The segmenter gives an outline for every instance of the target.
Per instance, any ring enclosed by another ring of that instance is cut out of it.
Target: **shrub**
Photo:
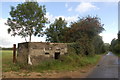
[[[82,42],[78,41],[74,43],[68,44],[68,53],[70,54],[71,53],[85,55],[94,55],[95,52],[93,44],[88,40],[88,42],[87,40],[85,44]]]

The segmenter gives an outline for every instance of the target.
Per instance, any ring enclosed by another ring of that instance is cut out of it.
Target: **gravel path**
[[[118,57],[111,52],[108,52],[108,54],[104,55],[100,61],[97,65],[97,66],[94,70],[93,68],[93,72],[92,70],[91,73],[86,77],[89,78],[118,78],[118,73],[120,70],[119,71],[118,66],[120,62],[118,61]]]

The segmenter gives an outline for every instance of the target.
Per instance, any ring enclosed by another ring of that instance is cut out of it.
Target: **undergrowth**
[[[98,63],[97,62],[100,57],[100,55],[88,56],[77,54],[72,53],[65,55],[63,55],[60,57],[61,58],[56,60],[52,59],[48,61],[45,61],[41,63],[40,63],[37,65],[20,64],[19,63],[13,64],[12,61],[12,55],[10,55],[10,52],[8,53],[3,52],[3,59],[2,59],[3,61],[2,65],[3,69],[2,68],[3,72],[14,71],[18,71],[25,70],[29,72],[40,72],[52,70],[60,71],[64,71],[75,70],[79,68],[80,68],[94,64]],[[6,56],[9,55],[8,57]]]

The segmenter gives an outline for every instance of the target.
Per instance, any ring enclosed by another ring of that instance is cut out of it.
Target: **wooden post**
[[[16,44],[13,44],[13,63],[16,63]]]

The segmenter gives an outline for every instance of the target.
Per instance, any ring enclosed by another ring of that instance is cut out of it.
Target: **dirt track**
[[[35,72],[25,72],[27,71],[16,72],[10,71],[12,72],[3,72],[2,77],[5,78],[84,78],[88,75],[91,70],[92,72],[93,67],[95,67],[95,64],[94,66],[92,65],[90,66],[88,66],[79,70],[74,71],[70,71],[58,72],[59,71],[45,72],[41,73]]]

